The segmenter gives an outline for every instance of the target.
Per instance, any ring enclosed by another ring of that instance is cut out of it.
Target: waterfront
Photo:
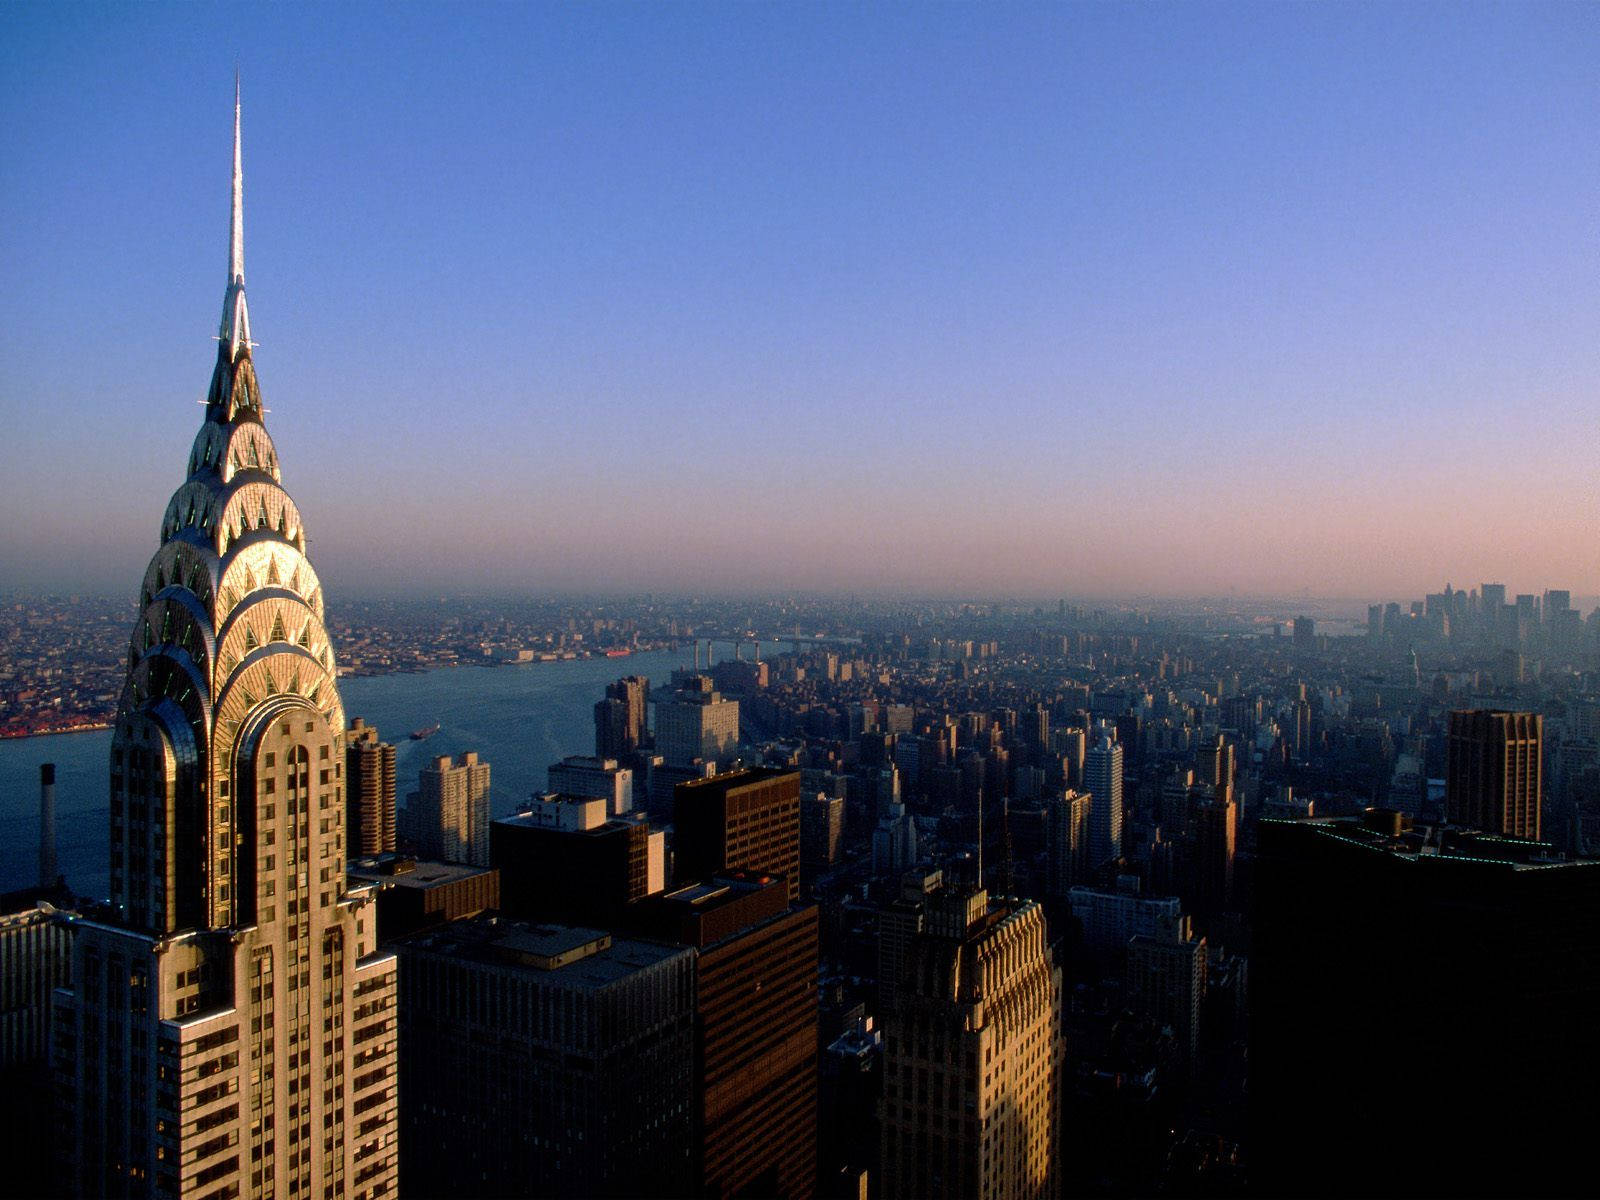
[[[425,673],[359,677],[339,681],[348,717],[361,716],[397,747],[397,788],[399,804],[416,785],[417,772],[431,756],[476,750],[492,767],[491,803],[495,816],[510,812],[533,791],[544,789],[546,766],[566,755],[593,753],[592,709],[608,683],[624,675],[643,674],[656,687],[665,686],[673,668],[690,665],[692,654],[689,646],[617,658],[593,658],[490,667],[452,667]],[[57,764],[57,834],[60,869],[77,893],[101,897],[108,887],[108,759],[111,731],[102,731],[0,740],[0,891],[27,886],[37,871],[39,764],[52,761]],[[439,731],[423,741],[409,740],[409,732],[438,723]],[[718,643],[714,658],[732,657],[732,645]]]

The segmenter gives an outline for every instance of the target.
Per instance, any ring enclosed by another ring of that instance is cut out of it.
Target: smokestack
[[[760,662],[761,643],[758,638],[754,643],[754,661],[758,663]]]
[[[44,888],[53,887],[58,879],[55,820],[55,763],[43,763],[41,767],[39,865],[39,887]]]

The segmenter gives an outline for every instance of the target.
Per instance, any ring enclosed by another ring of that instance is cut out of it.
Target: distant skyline
[[[132,592],[198,426],[224,284],[233,65],[243,71],[246,271],[268,421],[330,594],[788,590],[983,596],[1248,595],[1407,599],[1444,585],[1600,593],[1600,140],[1600,7],[1581,5],[530,6],[10,6],[0,16],[0,278],[0,589]]]

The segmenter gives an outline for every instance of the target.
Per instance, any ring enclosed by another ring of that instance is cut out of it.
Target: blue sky
[[[1296,592],[1387,598],[1454,581],[1600,593],[1600,342],[1599,7],[1571,5],[407,5],[0,7],[0,486],[0,583],[133,591],[198,423],[224,281],[232,70],[243,71],[248,291],[269,420],[324,577],[337,590],[753,586],[1044,594]]]

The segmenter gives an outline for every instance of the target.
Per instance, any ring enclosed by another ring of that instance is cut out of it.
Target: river
[[[687,647],[616,658],[597,658],[486,667],[456,667],[421,673],[343,679],[339,686],[348,717],[361,716],[397,747],[397,792],[400,805],[415,787],[418,771],[433,756],[475,750],[491,765],[491,809],[496,816],[513,811],[518,803],[545,786],[546,766],[568,755],[593,753],[592,709],[609,681],[637,673],[664,687],[673,668],[691,665],[691,650]],[[79,895],[104,896],[108,887],[108,762],[110,730],[0,740],[0,891],[29,886],[37,875],[39,764],[53,761],[57,767],[57,836],[59,869]],[[439,732],[421,742],[408,739],[410,731],[438,723]],[[714,661],[733,656],[732,644],[714,646]]]

